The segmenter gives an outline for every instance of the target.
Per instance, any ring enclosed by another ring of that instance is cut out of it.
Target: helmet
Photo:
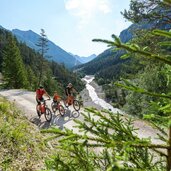
[[[72,86],[72,83],[69,83],[68,86]]]
[[[43,88],[43,85],[40,85],[39,88]]]

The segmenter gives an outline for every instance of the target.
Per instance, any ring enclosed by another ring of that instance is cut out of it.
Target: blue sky
[[[96,38],[111,39],[111,35],[114,34],[119,35],[120,32],[128,27],[131,23],[125,20],[120,13],[122,11],[125,9],[129,9],[129,4],[130,0],[0,0],[0,25],[7,29],[11,30],[16,28],[22,30],[32,30],[39,34],[42,27],[45,30],[47,37],[56,44],[68,52],[82,56],[88,56],[94,53],[97,55],[104,51],[108,47],[104,44],[100,43],[92,42],[92,39]]]

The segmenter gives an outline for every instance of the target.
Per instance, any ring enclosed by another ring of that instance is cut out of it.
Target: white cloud
[[[104,14],[110,13],[111,11],[109,0],[65,0],[65,6],[66,10],[67,10],[73,15],[79,18],[80,22],[79,24],[79,28],[81,28],[85,25],[88,24],[92,17],[94,17],[97,12],[100,12]]]
[[[100,0],[102,1],[99,1],[99,10],[106,14],[106,13],[110,13],[111,11],[109,1],[104,0]]]
[[[76,0],[70,0],[65,2],[65,6],[67,10],[75,9],[79,7],[80,1]]]

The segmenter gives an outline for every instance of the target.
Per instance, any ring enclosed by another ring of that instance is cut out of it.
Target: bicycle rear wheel
[[[36,108],[37,114],[39,117],[40,119],[41,114],[39,110],[38,111],[38,106],[40,105],[36,105]]]
[[[76,111],[79,111],[80,109],[80,104],[78,100],[74,100],[73,102],[73,106]]]
[[[49,122],[51,121],[52,117],[52,113],[50,109],[48,108],[46,108],[44,115],[45,115],[45,119]]]
[[[61,105],[58,106],[58,107],[60,115],[63,116],[64,116],[65,112],[65,110],[63,106]]]

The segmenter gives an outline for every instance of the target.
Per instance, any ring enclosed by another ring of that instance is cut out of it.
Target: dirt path
[[[43,116],[39,119],[36,112],[36,107],[35,92],[26,91],[24,90],[14,89],[12,90],[6,90],[0,91],[0,95],[6,97],[9,101],[14,102],[30,121],[35,124],[40,128],[47,128],[50,126],[56,126],[62,129],[65,127],[69,129],[73,129],[76,133],[79,130],[74,128],[75,124],[76,123],[72,120],[75,118],[80,119],[78,120],[84,121],[84,119],[82,115],[81,116],[81,112],[83,112],[83,107],[80,112],[76,112],[72,107],[68,107],[70,108],[66,110],[66,113],[64,117],[60,116],[58,110],[56,114],[53,114],[52,120],[50,123],[46,122],[44,116]],[[146,138],[151,137],[153,143],[158,144],[162,142],[157,139],[156,140],[157,131],[150,126],[145,122],[141,120],[137,120],[134,122],[134,126],[139,129],[137,132],[139,137],[144,138]],[[92,103],[91,99],[85,91],[86,91],[85,89],[82,93],[84,96],[85,106],[93,106],[97,108],[97,109],[101,109],[102,107]],[[47,102],[49,107],[51,106],[52,100]],[[98,118],[93,118],[96,119]]]
[[[79,117],[80,120],[84,119],[83,118],[78,111],[76,113],[72,107],[68,107],[70,108],[66,110],[66,113],[64,117],[60,117],[58,110],[55,114],[53,112],[53,116],[52,119],[50,123],[46,122],[46,121],[43,114],[40,119],[38,117],[36,111],[36,105],[37,103],[35,99],[35,92],[32,92],[18,89],[14,89],[12,90],[6,90],[0,91],[0,95],[4,96],[6,98],[10,101],[13,102],[30,121],[35,124],[40,128],[47,128],[53,125],[58,127],[62,130],[65,126],[66,127],[70,129],[74,129],[73,127],[75,124],[76,123],[72,120],[75,118]],[[47,101],[47,103],[48,107],[50,108],[52,101],[53,100]]]

